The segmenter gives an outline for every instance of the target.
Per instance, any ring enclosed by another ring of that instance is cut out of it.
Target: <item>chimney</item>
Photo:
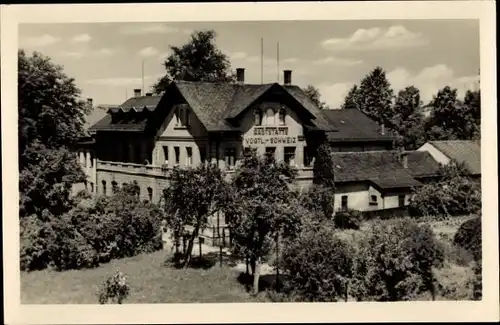
[[[152,96],[152,93],[147,93],[144,95],[148,96]]]
[[[291,85],[292,83],[292,78],[291,80],[292,75],[292,71],[290,70],[284,70],[284,85]]]
[[[384,123],[381,123],[380,126],[380,133],[381,135],[385,135],[385,127]]]
[[[242,84],[244,84],[244,73],[245,69],[243,68],[238,68],[236,69],[237,79],[237,83],[241,85]]]
[[[136,97],[140,97],[141,95],[141,89],[134,89],[134,96]]]
[[[400,153],[401,164],[402,163],[404,169],[408,168],[408,153],[406,152],[402,152],[403,153]]]

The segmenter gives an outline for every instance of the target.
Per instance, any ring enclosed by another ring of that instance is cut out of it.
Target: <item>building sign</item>
[[[249,137],[245,139],[245,145],[250,145],[289,144],[293,144],[297,143],[297,136],[288,136],[288,127],[254,127],[253,137]]]

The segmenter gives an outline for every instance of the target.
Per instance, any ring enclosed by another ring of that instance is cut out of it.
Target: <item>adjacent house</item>
[[[447,140],[445,141],[429,141],[419,148],[418,151],[427,152],[439,163],[443,165],[448,165],[451,161],[455,161],[459,163],[463,163],[469,172],[471,177],[476,179],[480,179],[481,173],[481,149],[480,140]]]
[[[333,153],[335,176],[335,210],[339,211],[346,210],[356,210],[364,212],[404,208],[408,203],[410,197],[411,189],[423,185],[413,177],[408,167],[408,154],[391,151],[371,151],[365,152]]]

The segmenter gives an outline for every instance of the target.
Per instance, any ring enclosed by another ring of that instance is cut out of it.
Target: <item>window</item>
[[[89,163],[89,167],[92,168],[93,168],[93,157],[92,153],[89,153],[89,159],[90,157]]]
[[[306,145],[303,150],[303,163],[306,167],[311,165],[311,160],[312,156],[308,147]]]
[[[262,125],[262,111],[260,109],[256,109],[254,114],[256,115],[254,115],[255,121],[255,125],[258,126]]]
[[[285,147],[284,150],[284,160],[286,164],[294,164],[295,152],[296,148],[294,147]]]
[[[186,127],[190,126],[190,112],[188,108],[184,105],[178,105],[176,111],[176,116],[177,126],[180,127]]]
[[[346,210],[348,209],[348,197],[349,196],[345,195],[341,197],[341,210],[345,211]]]
[[[112,194],[115,194],[117,191],[117,182],[114,181],[110,184],[112,184]]]
[[[279,124],[281,125],[285,125],[286,123],[285,124],[286,116],[286,110],[283,108],[282,107],[279,111]]]
[[[153,189],[150,187],[147,188],[149,201],[151,202],[153,197]]]
[[[102,193],[103,195],[107,195],[106,186],[106,181],[103,180],[102,183]]]
[[[398,195],[398,206],[400,207],[404,207],[405,205],[405,196],[403,193],[402,195]]]
[[[230,167],[234,167],[236,160],[236,149],[234,148],[226,148],[225,151],[225,162],[226,166]]]
[[[167,146],[163,146],[164,162],[164,164],[168,164],[169,154],[169,147]]]
[[[375,195],[370,195],[370,198],[369,205],[378,205],[378,197]]]
[[[266,147],[265,150],[265,155],[269,158],[274,158],[275,153],[276,149],[276,147]]]
[[[200,157],[200,161],[203,163],[205,163],[206,159],[206,150],[205,146],[201,146],[199,147]]]
[[[191,166],[192,164],[192,148],[190,147],[186,147],[186,151],[187,155],[186,160],[186,164],[187,166]]]
[[[266,114],[266,125],[275,125],[275,114],[273,109],[272,108],[268,108]]]
[[[175,157],[175,164],[178,165],[180,161],[180,148],[178,147],[174,147]]]

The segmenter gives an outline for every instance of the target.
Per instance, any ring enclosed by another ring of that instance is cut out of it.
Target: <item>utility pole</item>
[[[263,84],[263,50],[264,52],[263,47],[264,47],[263,42],[263,38],[261,38],[261,84]]]
[[[280,81],[279,63],[279,40],[277,43],[277,83],[281,82]]]
[[[144,92],[144,59],[142,59],[142,93],[143,97],[145,95]]]

